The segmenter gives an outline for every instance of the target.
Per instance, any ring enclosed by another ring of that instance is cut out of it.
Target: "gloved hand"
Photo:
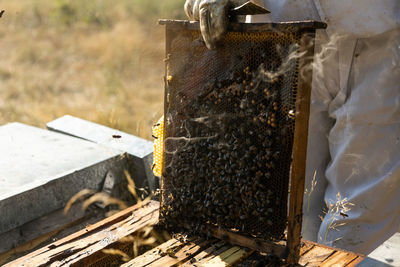
[[[200,27],[204,40],[206,44],[209,49],[215,49],[216,45],[223,37],[226,32],[228,23],[228,10],[238,6],[242,5],[249,0],[186,0],[185,7],[184,5],[185,11],[189,18],[193,20],[200,21]]]

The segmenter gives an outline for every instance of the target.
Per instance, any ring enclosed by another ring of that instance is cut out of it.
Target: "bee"
[[[172,258],[176,259],[178,258],[175,254],[177,253],[173,250],[175,249],[169,248],[165,253],[165,255],[167,255]]]
[[[295,113],[294,110],[290,110],[288,113],[288,118],[293,119],[295,119],[296,115],[295,117]]]

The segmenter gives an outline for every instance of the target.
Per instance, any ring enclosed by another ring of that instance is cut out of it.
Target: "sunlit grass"
[[[84,0],[38,0],[34,1],[26,0],[10,1],[0,0],[0,8],[7,11],[0,20],[0,124],[17,121],[42,127],[48,122],[63,115],[68,114],[120,129],[145,138],[151,138],[151,126],[161,116],[163,108],[164,42],[164,28],[156,24],[158,18],[183,18],[183,0],[168,0],[164,1],[148,0],[144,1],[134,0]]]

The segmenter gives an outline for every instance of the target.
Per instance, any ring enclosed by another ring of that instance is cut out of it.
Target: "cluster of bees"
[[[239,232],[264,239],[281,238],[286,222],[287,181],[281,180],[289,170],[291,145],[290,114],[281,107],[281,97],[279,89],[282,85],[282,78],[266,79],[262,74],[261,68],[252,72],[247,66],[243,71],[231,75],[225,80],[216,80],[208,84],[202,91],[191,99],[178,114],[182,118],[174,130],[176,138],[165,143],[166,149],[170,153],[166,158],[163,176],[164,188],[161,212],[161,220],[168,229],[176,232],[187,231],[197,234],[204,233],[209,225]]]

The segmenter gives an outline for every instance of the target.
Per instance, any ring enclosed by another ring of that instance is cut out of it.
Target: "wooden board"
[[[365,258],[365,256],[351,252],[339,249],[326,246],[316,243],[308,241],[303,241],[303,245],[300,251],[300,257],[299,264],[305,266],[322,266],[326,267],[331,266],[348,266],[350,267],[355,266]]]
[[[250,249],[228,244],[224,241],[213,240],[205,241],[201,239],[184,243],[175,239],[173,239],[123,265],[125,267],[172,266],[213,266],[217,267],[234,266],[251,255],[254,251]],[[365,258],[364,257],[353,253],[335,249],[310,242],[303,241],[303,245],[300,251],[300,264],[303,266],[354,266]],[[167,251],[173,252],[168,255]]]
[[[134,206],[113,216],[74,234],[14,261],[4,266],[99,266],[107,262],[116,262],[105,258],[112,257],[121,263],[121,257],[102,253],[103,248],[112,248],[119,240],[147,226],[156,224],[158,220],[159,202],[152,201],[143,206]],[[189,239],[171,239],[157,247],[121,265],[125,267],[133,266],[138,267],[161,266],[165,267],[174,266],[233,266],[249,257],[255,250],[231,244],[226,240],[212,239],[208,240],[197,237]],[[305,266],[356,266],[364,257],[356,254],[324,246],[303,240],[300,250],[300,262]]]
[[[196,240],[184,242],[173,239],[146,253],[121,266],[128,267],[172,266],[232,266],[236,263],[249,256],[253,251],[249,249],[230,245],[225,242],[216,239],[206,240],[200,238]]]
[[[78,205],[73,205],[69,213],[66,216],[63,209],[27,223],[22,226],[0,235],[1,244],[0,245],[0,266],[5,263],[23,256],[55,241],[61,239],[78,231],[84,228],[86,225],[95,223],[105,218],[105,212],[99,209],[94,208],[87,212],[82,211],[81,206],[77,204]]]
[[[34,267],[41,266],[69,266],[74,264],[78,265],[82,261],[86,261],[94,254],[118,242],[118,240],[131,234],[147,226],[155,225],[158,221],[158,216],[159,202],[151,201],[143,206],[137,205],[132,207],[82,230],[23,257],[4,266],[30,266]]]

